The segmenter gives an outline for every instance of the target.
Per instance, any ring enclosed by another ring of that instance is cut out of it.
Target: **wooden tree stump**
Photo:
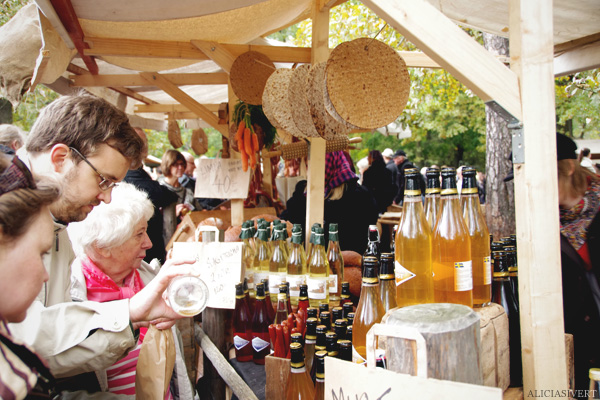
[[[482,385],[481,367],[479,358],[480,350],[480,329],[479,316],[469,307],[454,304],[438,303],[418,305],[401,308],[391,312],[384,323],[390,325],[396,325],[417,330],[425,338],[427,353],[427,377],[431,378]],[[389,369],[397,372],[416,375],[417,360],[415,360],[414,342],[404,339],[388,337],[386,341],[386,355]]]

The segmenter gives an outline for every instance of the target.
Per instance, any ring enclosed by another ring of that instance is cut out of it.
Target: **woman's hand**
[[[192,207],[188,204],[177,204],[176,207],[176,215],[177,217],[181,217],[185,216],[188,212],[192,211]]]
[[[157,276],[148,283],[143,289],[130,299],[129,305],[130,319],[135,329],[141,326],[148,326],[149,322],[155,324],[158,329],[165,329],[173,325],[175,321],[183,317],[172,310],[166,301],[163,295],[173,277],[192,274],[191,264],[195,263],[195,260],[167,260],[160,270]]]

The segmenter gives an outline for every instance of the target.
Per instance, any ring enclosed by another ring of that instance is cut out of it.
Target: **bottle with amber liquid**
[[[341,297],[341,285],[344,280],[344,263],[339,244],[338,225],[337,223],[330,223],[329,228],[329,242],[327,250],[327,257],[329,265],[330,282],[329,287],[329,300],[335,304],[339,304]]]
[[[506,239],[502,238],[504,249],[507,253],[509,265],[509,274],[511,285],[517,305],[519,304],[518,285],[518,268],[516,240],[516,235],[512,234]]]
[[[298,301],[300,294],[300,288],[302,284],[306,284],[307,262],[303,246],[302,229],[300,224],[294,224],[292,231],[291,246],[287,262],[287,275],[286,279],[290,284],[290,293],[292,305],[298,305]]]
[[[306,311],[306,315],[308,315],[309,302],[308,295],[308,285],[304,284],[300,284],[300,291],[298,301],[298,310],[303,309]]]
[[[245,221],[242,225],[240,236],[243,242],[242,251],[242,266],[244,277],[246,278],[249,291],[249,295],[252,303],[255,301],[254,262],[255,255],[253,246],[250,242],[252,238],[253,230],[253,221]]]
[[[431,231],[424,214],[421,200],[420,179],[419,172],[414,168],[407,168],[405,172],[405,185],[403,209],[403,213],[395,239],[395,264],[394,269],[395,277],[397,306],[402,307],[433,302],[432,246]]]
[[[274,322],[276,324],[280,324],[284,321],[286,321],[288,316],[287,303],[286,287],[284,285],[280,285],[279,289],[279,293],[277,295],[277,301],[276,314]]]
[[[254,268],[254,280],[255,284],[262,282],[263,279],[268,279],[269,275],[269,268],[271,256],[270,249],[268,243],[269,237],[268,226],[266,222],[258,225],[257,235],[255,239]]]
[[[396,290],[394,270],[394,253],[382,253],[381,258],[379,278],[380,282],[380,299],[385,312],[397,306],[396,299]]]
[[[362,363],[366,362],[366,335],[369,330],[375,323],[379,323],[384,315],[385,311],[381,302],[379,292],[379,281],[377,273],[379,261],[374,257],[367,257],[363,262],[364,267],[362,279],[361,293],[353,322],[353,345],[355,362]]]
[[[337,358],[339,354],[339,347],[337,343],[338,341],[338,336],[335,332],[331,331],[326,333],[326,344],[327,356]]]
[[[298,343],[290,343],[291,361],[291,368],[286,390],[286,400],[313,400],[315,395],[315,389],[314,384],[307,372],[304,360],[303,347]]]
[[[309,241],[307,245],[306,252],[307,261],[311,259],[315,238],[315,232],[316,228],[320,228],[322,224],[318,223],[314,223],[311,228],[311,232],[309,237]]]
[[[329,266],[325,249],[324,229],[317,227],[315,230],[313,247],[311,257],[308,263],[308,267],[309,275],[307,280],[309,301],[310,305],[314,307],[318,307],[320,303],[329,303]]]
[[[442,185],[440,211],[433,233],[432,242],[432,254],[434,278],[434,301],[440,303],[454,303],[473,307],[473,296],[472,292],[473,286],[470,237],[464,220],[456,186],[456,172],[453,167],[442,168]]]
[[[489,237],[489,231],[481,209],[476,181],[476,170],[471,167],[464,167],[462,172],[463,176],[461,192],[461,200],[463,212],[463,217],[469,233],[471,245],[471,252],[473,283],[473,305],[480,307],[490,304],[491,299],[491,287],[492,279],[491,256]]]
[[[266,355],[268,355],[270,351],[270,339],[268,329],[268,327],[271,323],[268,317],[266,306],[266,302],[264,288],[264,283],[256,284],[256,300],[255,311],[252,322],[252,336],[253,360],[255,364],[264,365]]]
[[[440,170],[436,167],[432,167],[426,169],[426,186],[424,210],[426,219],[429,225],[431,230],[433,230],[439,212],[441,187],[440,186]]]
[[[236,359],[240,362],[247,362],[253,360],[252,337],[252,318],[245,300],[242,283],[235,284],[236,294],[236,299],[233,320],[233,341],[235,349]]]
[[[277,301],[277,293],[281,284],[286,280],[287,268],[287,256],[285,247],[286,247],[283,234],[283,226],[279,224],[274,227],[274,231],[272,245],[273,250],[271,256],[269,266],[269,290],[271,294],[271,301]]]
[[[316,353],[316,361],[317,365],[316,376],[315,391],[315,395],[314,400],[324,400],[325,386],[325,370],[324,366],[325,358],[327,355],[327,351],[321,351]]]

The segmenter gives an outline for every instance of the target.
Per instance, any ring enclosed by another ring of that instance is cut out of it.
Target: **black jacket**
[[[396,184],[392,183],[392,174],[381,159],[373,162],[369,168],[363,173],[363,178],[362,185],[371,191],[377,204],[378,213],[384,213],[392,202],[396,194],[398,189]]]

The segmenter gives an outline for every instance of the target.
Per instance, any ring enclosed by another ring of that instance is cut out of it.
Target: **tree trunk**
[[[13,122],[13,108],[11,103],[7,100],[3,98],[0,98],[0,124],[12,124]]]
[[[514,201],[514,181],[504,182],[504,178],[512,171],[512,162],[510,158],[512,147],[512,138],[507,126],[507,121],[500,115],[486,106],[486,204],[485,209],[488,228],[495,240],[516,233]],[[509,53],[508,39],[489,34],[483,33],[484,44],[487,50],[493,54],[508,57]]]

